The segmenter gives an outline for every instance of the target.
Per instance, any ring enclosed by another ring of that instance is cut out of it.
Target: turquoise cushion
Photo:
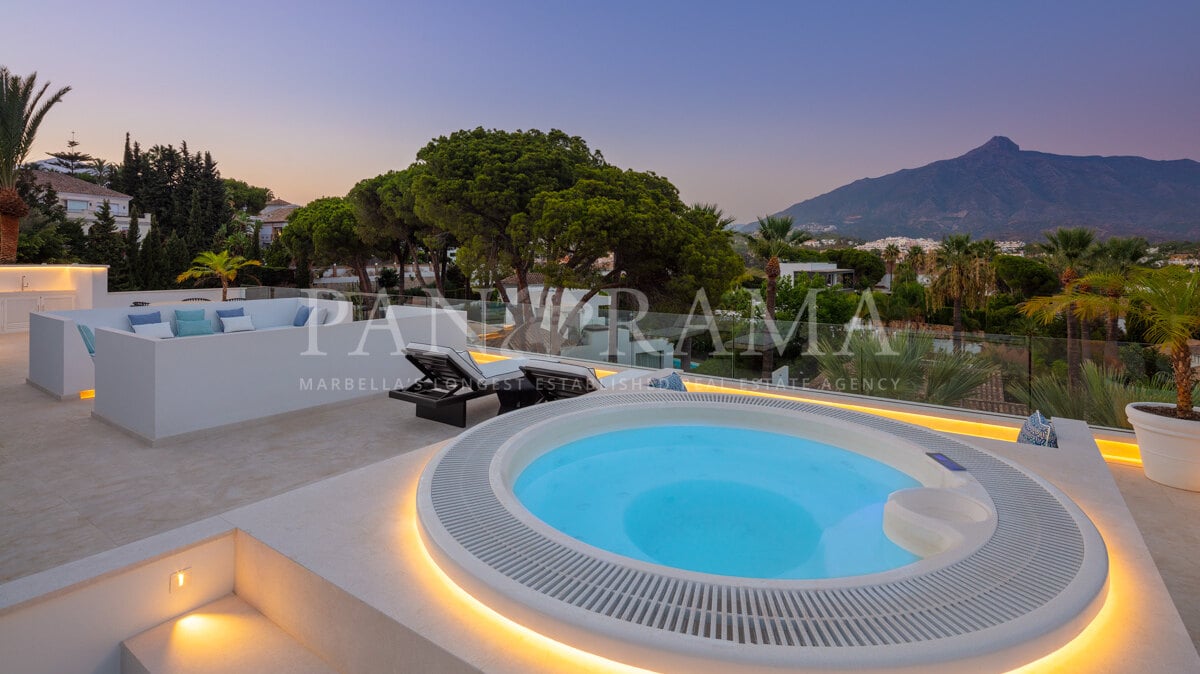
[[[178,337],[207,335],[215,334],[210,321],[202,319],[200,320],[176,320],[176,333]]]
[[[154,311],[154,312],[143,314],[132,314],[128,315],[128,319],[132,328],[133,325],[159,323],[163,322],[159,311]]]
[[[307,321],[312,308],[306,305],[301,305],[298,309],[292,325],[297,327],[304,326]]]
[[[1028,444],[1057,448],[1057,439],[1052,423],[1037,409],[1024,423],[1018,435],[1018,442]]]
[[[204,309],[197,309],[195,310],[175,310],[175,317],[177,321],[195,321],[204,319]]]
[[[651,379],[650,384],[652,387],[666,390],[686,392],[687,390],[679,374],[674,372],[664,377],[655,379]]]
[[[90,355],[95,355],[95,337],[93,331],[89,326],[80,324],[77,327],[88,351]]]

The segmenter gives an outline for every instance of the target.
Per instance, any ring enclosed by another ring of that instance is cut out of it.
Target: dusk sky
[[[5,3],[2,65],[73,90],[44,122],[30,160],[64,148],[73,130],[84,152],[119,162],[126,130],[145,147],[186,140],[192,150],[211,150],[223,174],[273,189],[281,197],[300,204],[325,195],[343,195],[360,179],[407,166],[429,139],[465,127],[560,129],[582,137],[616,166],[656,171],[674,181],[687,202],[714,202],[742,223],[855,180],[962,154],[996,135],[1007,135],[1024,148],[1063,154],[1139,155],[1157,159],[1200,158],[1200,2],[789,2],[322,2],[39,2]]]

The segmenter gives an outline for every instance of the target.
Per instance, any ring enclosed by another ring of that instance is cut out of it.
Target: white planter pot
[[[1200,491],[1200,421],[1194,421],[1162,416],[1137,409],[1138,406],[1174,408],[1174,404],[1160,403],[1133,403],[1126,406],[1128,419],[1134,428],[1140,450],[1145,474],[1149,479],[1168,486],[1193,491]]]

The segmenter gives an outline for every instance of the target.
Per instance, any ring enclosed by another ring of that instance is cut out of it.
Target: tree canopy
[[[433,140],[418,152],[417,159],[425,168],[414,180],[415,214],[423,220],[452,235],[472,254],[481,259],[492,260],[513,270],[517,280],[518,298],[526,321],[532,318],[527,277],[535,265],[541,246],[534,232],[533,200],[539,193],[565,190],[575,185],[583,169],[605,166],[603,156],[589,149],[584,139],[556,130],[545,132],[535,130],[511,132],[479,128],[460,131]]]
[[[256,215],[265,207],[266,203],[274,198],[274,194],[270,188],[252,186],[244,181],[230,178],[222,180],[227,199],[234,210],[242,210],[251,215]]]

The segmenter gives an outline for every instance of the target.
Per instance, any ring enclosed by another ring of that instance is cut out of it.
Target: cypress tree
[[[165,289],[174,285],[173,280],[168,277],[167,263],[163,236],[157,224],[157,219],[152,215],[150,228],[140,247],[139,263],[144,289],[151,290]]]
[[[166,275],[166,280],[172,283],[177,276],[188,268],[194,256],[190,255],[187,245],[182,237],[176,232],[172,232],[166,240],[164,247],[164,256]]]
[[[141,290],[146,289],[142,282],[142,276],[139,257],[140,247],[140,227],[138,222],[140,215],[136,208],[130,208],[130,225],[124,237],[124,250],[122,267],[118,277],[122,284],[117,288],[127,290]]]

